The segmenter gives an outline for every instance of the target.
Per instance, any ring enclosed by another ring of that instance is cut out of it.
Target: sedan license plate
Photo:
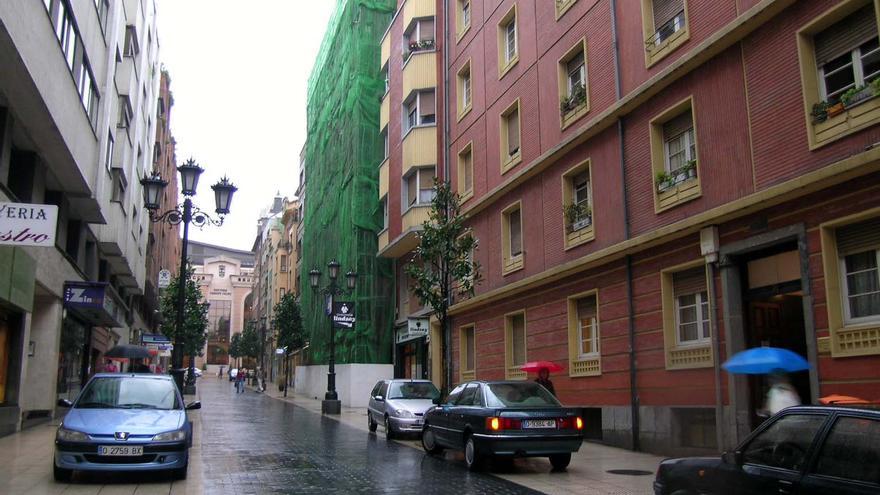
[[[523,428],[541,428],[545,429],[552,428],[556,428],[556,420],[552,419],[547,420],[524,420],[522,424]]]
[[[103,456],[139,456],[143,455],[143,446],[98,446],[98,455]]]

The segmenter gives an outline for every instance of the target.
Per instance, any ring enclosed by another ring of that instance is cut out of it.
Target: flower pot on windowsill
[[[664,181],[666,182],[662,182],[658,183],[657,188],[658,192],[662,193],[667,191],[672,188],[675,184],[674,182],[668,181]]]
[[[575,232],[583,229],[589,227],[592,223],[591,217],[587,217],[570,224],[570,232]]]
[[[839,102],[828,106],[826,112],[827,118],[833,117],[842,113],[845,109],[843,103]]]
[[[870,85],[853,92],[848,92],[843,95],[842,99],[845,109],[848,109],[858,105],[876,96],[872,87]]]

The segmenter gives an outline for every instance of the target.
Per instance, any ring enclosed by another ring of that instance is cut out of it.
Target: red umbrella
[[[520,369],[527,372],[537,372],[544,368],[546,368],[549,372],[553,372],[562,371],[563,367],[554,362],[548,361],[534,361],[532,362],[528,362],[521,366]]]

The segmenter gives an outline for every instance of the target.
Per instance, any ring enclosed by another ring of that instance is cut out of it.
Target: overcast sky
[[[195,203],[213,214],[214,198],[210,186],[226,174],[238,188],[224,226],[190,230],[190,239],[250,251],[256,234],[256,222],[261,211],[268,207],[278,190],[284,196],[293,197],[298,183],[299,152],[306,139],[306,95],[308,78],[336,0],[158,0],[160,58],[170,74],[174,103],[171,116],[172,131],[177,143],[178,164],[191,156],[207,171],[201,177]]]

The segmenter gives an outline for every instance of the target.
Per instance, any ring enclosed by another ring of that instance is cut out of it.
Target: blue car
[[[185,411],[202,408],[199,401],[184,406],[183,399],[171,377],[162,375],[103,373],[93,376],[74,403],[63,399],[58,401],[58,406],[70,408],[56,434],[53,468],[55,481],[68,482],[75,471],[170,471],[175,479],[186,479],[188,463],[188,452],[192,442],[192,428]]]

